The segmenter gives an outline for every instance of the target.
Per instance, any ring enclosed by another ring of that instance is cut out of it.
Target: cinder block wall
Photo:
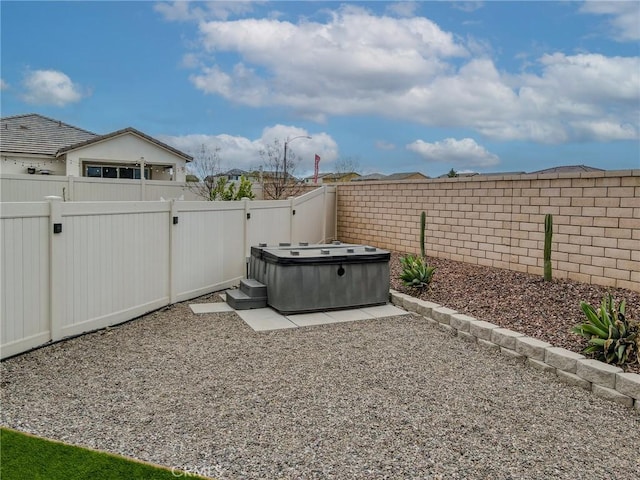
[[[338,238],[345,242],[362,243],[406,253],[419,253],[420,212],[426,211],[426,255],[543,275],[544,217],[547,213],[553,214],[552,264],[554,278],[567,278],[582,282],[630,289],[640,292],[640,170],[527,175],[484,176],[393,182],[351,182],[338,185]]]

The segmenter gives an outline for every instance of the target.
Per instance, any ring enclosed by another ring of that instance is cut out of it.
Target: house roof
[[[245,177],[248,173],[249,172],[240,169],[234,168],[222,174],[222,175],[229,176],[241,176],[245,175]]]
[[[87,141],[99,136],[94,133],[35,113],[5,117],[0,119],[0,149],[4,152],[43,155],[55,155],[58,150],[69,145]]]
[[[323,174],[321,177],[319,174],[319,178],[330,180],[339,180],[352,175],[359,177],[360,175],[355,172],[341,172],[343,173],[337,172],[339,173],[331,173]]]
[[[584,165],[567,165],[565,166],[560,166],[532,172],[530,173],[537,174],[557,173],[576,172],[582,172],[605,171],[601,169]]]
[[[146,140],[183,158],[187,161],[191,161],[193,157],[150,136],[130,127],[104,135],[100,135],[39,114],[31,113],[0,118],[0,148],[2,152],[13,153],[55,156],[127,133],[132,133]]]
[[[123,129],[106,134],[94,137],[81,142],[60,148],[55,154],[58,155],[90,145],[104,141],[125,134],[130,133],[138,136],[164,149],[168,150],[177,155],[182,157],[187,161],[193,160],[193,157],[140,131],[132,127],[128,127]]]
[[[369,174],[361,176],[351,179],[351,181],[358,181],[377,180],[382,180],[386,178],[386,175],[379,173],[371,173],[373,174]]]
[[[384,176],[384,180],[402,180],[407,179],[414,176],[418,176],[425,179],[429,178],[420,172],[400,172],[402,173],[397,173],[391,174],[385,177]]]

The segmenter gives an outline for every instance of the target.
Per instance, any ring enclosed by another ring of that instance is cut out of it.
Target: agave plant
[[[583,351],[587,354],[596,354],[597,358],[611,364],[612,363],[619,365],[626,363],[640,362],[640,325],[625,318],[625,301],[623,300],[616,306],[614,299],[610,294],[604,296],[601,305],[597,310],[592,306],[584,301],[579,303],[587,318],[587,322],[574,327],[571,331],[588,339],[588,345]]]
[[[403,269],[400,278],[406,286],[416,288],[424,288],[429,284],[436,269],[436,267],[428,265],[425,258],[412,255],[401,257],[400,261]]]

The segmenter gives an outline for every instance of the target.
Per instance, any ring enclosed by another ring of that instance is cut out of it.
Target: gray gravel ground
[[[127,455],[171,467],[181,467],[223,479],[640,479],[640,413],[601,399],[584,390],[557,382],[557,378],[450,336],[416,315],[262,333],[255,333],[233,313],[194,315],[184,302],[121,326],[70,340],[2,362],[2,425],[76,444]]]

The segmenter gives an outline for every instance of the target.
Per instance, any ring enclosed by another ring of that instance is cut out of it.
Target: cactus
[[[544,232],[545,230],[544,241],[544,281],[551,281],[552,277],[551,250],[552,235],[553,225],[553,219],[551,214],[545,214],[545,225]]]
[[[425,249],[425,234],[426,218],[426,214],[424,211],[421,213],[420,234],[420,238],[421,254],[422,258],[426,258]]]
[[[640,324],[625,318],[625,303],[623,299],[617,306],[611,294],[606,294],[603,299],[601,306],[597,309],[584,301],[580,302],[580,306],[587,318],[587,322],[574,327],[571,331],[588,339],[588,345],[582,352],[588,354],[596,354],[596,358],[610,364],[622,364],[640,362]]]
[[[420,289],[427,287],[431,281],[436,268],[436,267],[428,265],[425,258],[417,257],[413,255],[408,255],[399,259],[402,266],[402,271],[400,278],[405,286]]]

